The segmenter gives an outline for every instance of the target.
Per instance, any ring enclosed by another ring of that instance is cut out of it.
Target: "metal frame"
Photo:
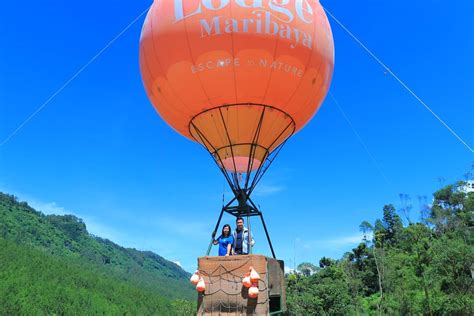
[[[236,217],[248,217],[258,216],[260,217],[273,258],[276,259],[276,257],[270,237],[264,220],[262,212],[257,208],[252,200],[247,196],[246,198],[239,195],[240,198],[235,197],[222,208],[216,224],[214,229],[211,235],[211,240],[207,250],[206,255],[209,256],[218,229],[224,213],[225,212]],[[251,237],[251,232],[249,226],[249,240]],[[238,205],[231,205],[237,202],[238,202]],[[251,253],[251,247],[249,247],[249,253]],[[249,242],[250,245],[250,239]]]
[[[274,160],[288,139],[295,131],[296,125],[293,119],[285,112],[268,105],[251,103],[241,103],[237,104],[229,104],[205,110],[192,118],[189,124],[189,134],[208,151],[227,181],[235,196],[238,196],[243,189],[248,197],[251,194],[260,180]],[[255,106],[261,108],[260,117],[253,139],[252,143],[232,143],[222,112],[225,108],[236,106]],[[225,131],[225,136],[228,141],[228,145],[218,148],[216,148],[194,122],[197,117],[212,110],[219,112],[218,118],[220,118]],[[258,144],[262,125],[265,118],[265,114],[269,109],[279,112],[289,119],[289,123],[278,135],[267,148]],[[239,145],[249,145],[251,149],[247,169],[245,172],[238,172],[233,158],[234,170],[225,170],[223,160],[218,151],[229,146],[234,159],[233,147]],[[252,171],[253,167],[253,160],[255,157],[257,147],[266,150],[266,152],[259,167]],[[272,150],[273,145],[282,137],[286,131],[290,131],[288,135],[282,142],[282,143]]]
[[[189,134],[207,150],[224,176],[232,191],[234,196],[227,204],[222,207],[217,223],[211,235],[211,240],[206,254],[209,255],[220,223],[224,212],[236,217],[248,217],[259,216],[261,220],[272,254],[273,258],[276,258],[269,234],[262,213],[250,197],[255,188],[286,142],[293,135],[296,126],[294,120],[285,112],[274,107],[263,104],[247,103],[241,103],[237,104],[228,104],[205,110],[192,118],[189,124]],[[254,106],[260,108],[260,115],[257,127],[251,143],[232,143],[223,113],[223,109],[236,106]],[[204,113],[215,110],[219,114],[214,116],[214,118],[220,118],[225,131],[225,136],[228,142],[225,146],[218,148],[211,143],[206,136],[195,123],[195,119]],[[277,111],[281,113],[289,122],[287,126],[280,132],[267,148],[264,147],[258,143],[262,126],[265,119],[265,114],[268,110]],[[244,145],[250,146],[250,155],[246,172],[237,172],[236,164],[234,159],[233,146]],[[228,170],[224,167],[223,160],[219,153],[222,148],[230,148],[231,151],[234,170]],[[261,163],[258,168],[253,168],[253,163],[257,148],[264,149],[265,153]],[[273,145],[286,133],[284,132],[289,132],[285,139],[276,148],[272,149]],[[249,227],[249,238],[251,238],[250,225]],[[249,247],[249,253],[251,253],[251,247]]]

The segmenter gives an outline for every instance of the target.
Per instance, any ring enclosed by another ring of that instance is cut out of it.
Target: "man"
[[[233,251],[234,255],[245,255],[249,253],[249,233],[248,229],[244,226],[244,220],[241,216],[236,219],[236,229],[233,233],[234,242],[233,247]],[[250,246],[254,246],[255,242],[251,235],[250,238]]]

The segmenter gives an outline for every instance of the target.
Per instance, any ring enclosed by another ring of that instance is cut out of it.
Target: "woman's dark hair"
[[[222,235],[220,236],[225,237],[227,237],[231,235],[231,229],[230,225],[226,224],[225,224],[222,229]],[[224,232],[224,228],[227,227],[228,227],[229,231],[228,235],[226,236]]]

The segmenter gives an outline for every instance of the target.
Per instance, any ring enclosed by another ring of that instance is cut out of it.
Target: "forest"
[[[422,203],[416,215],[407,195],[400,195],[402,206],[398,210],[391,203],[382,207],[381,218],[372,223],[364,220],[359,227],[365,239],[355,248],[345,253],[342,258],[336,260],[324,257],[316,264],[306,262],[299,265],[296,272],[287,275],[287,304],[291,315],[474,315],[474,233],[474,192],[467,193],[468,183],[460,180],[458,183],[446,186],[435,192],[431,203]]]
[[[26,202],[20,202],[15,196],[0,193],[0,315],[74,315],[81,314],[94,315],[98,314],[111,315],[187,315],[194,311],[195,291],[189,283],[190,274],[177,265],[152,252],[144,251],[122,247],[110,241],[88,233],[85,223],[80,219],[72,215],[45,215],[29,206]]]
[[[420,203],[419,210],[415,211],[408,196],[401,194],[402,206],[398,208],[389,203],[381,208],[381,217],[373,222],[363,221],[359,227],[364,237],[361,243],[338,259],[323,257],[316,263],[302,262],[295,271],[286,275],[288,315],[474,315],[474,216],[474,192],[467,193],[467,182],[460,181],[434,192],[431,202]],[[83,221],[72,215],[44,215],[11,195],[0,193],[0,315],[72,315],[76,314],[133,315],[194,315],[196,310],[195,293],[188,280],[190,275],[179,267],[156,254],[121,247],[108,240],[89,234]]]

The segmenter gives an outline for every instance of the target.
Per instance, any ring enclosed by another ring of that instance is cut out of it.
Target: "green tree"
[[[403,228],[403,224],[401,218],[397,215],[395,207],[391,204],[383,206],[383,217],[382,221],[385,231],[384,240],[390,245],[396,243],[396,239],[398,234]]]
[[[302,263],[297,266],[297,270],[305,276],[309,276],[315,273],[320,269],[314,265],[313,264],[308,262],[303,262],[305,263]]]

